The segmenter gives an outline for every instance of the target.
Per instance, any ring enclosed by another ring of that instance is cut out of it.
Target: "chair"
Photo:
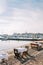
[[[16,56],[17,58],[20,57],[20,52],[19,54],[17,49],[14,49],[15,58]]]

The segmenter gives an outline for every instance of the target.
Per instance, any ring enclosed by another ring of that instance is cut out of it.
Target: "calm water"
[[[32,41],[1,41],[0,39],[0,50],[5,50],[12,49],[16,47],[21,46],[28,43],[28,44]]]

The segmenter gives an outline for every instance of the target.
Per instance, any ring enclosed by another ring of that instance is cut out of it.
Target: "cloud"
[[[33,2],[33,1],[30,1],[28,2],[28,0],[25,0],[26,1],[22,0],[22,2],[20,1],[15,0],[15,1],[13,0],[13,1],[12,0],[9,0],[10,3],[9,3],[9,5],[8,5],[8,12],[5,11],[7,10],[6,6],[7,8],[6,1],[4,0],[4,4],[0,5],[0,9],[1,9],[0,14],[3,14],[4,13],[4,15],[3,16],[0,16],[0,33],[7,33],[7,34],[11,34],[15,32],[21,32],[22,33],[22,32],[37,32],[38,33],[38,32],[43,32],[42,28],[43,28],[43,9],[40,9],[41,5],[39,6],[40,3],[38,3],[37,2],[35,3],[35,1]],[[13,3],[13,1],[15,2]],[[16,8],[16,6],[18,7]],[[39,8],[37,6],[39,6]],[[5,12],[7,13],[5,14]],[[14,5],[12,6],[12,5]],[[29,5],[31,5],[29,6]],[[1,8],[3,8],[1,9]],[[4,9],[2,10],[2,9]],[[10,1],[11,1],[11,2]],[[2,2],[1,2],[2,3]],[[15,3],[15,4],[14,4]],[[35,4],[34,3],[35,3]],[[38,5],[37,4],[38,4]],[[10,6],[9,6],[10,5]],[[35,5],[35,6],[34,6]],[[37,5],[37,6],[36,5]],[[33,6],[34,6],[34,7]],[[35,7],[36,6],[36,7]]]
[[[19,33],[26,32],[38,32],[36,33],[41,32],[43,32],[42,27],[43,29],[43,11],[39,9],[37,10],[31,10],[27,9],[29,10],[23,9],[14,8],[12,11],[12,16],[9,16],[3,17],[3,21],[1,18],[2,22],[3,23],[5,24],[1,24],[1,28],[0,29],[2,32],[3,33],[11,34],[15,32],[21,32]],[[1,22],[0,21],[0,23],[1,23]]]
[[[6,0],[0,0],[0,15],[6,12],[7,6]]]
[[[21,9],[16,9],[16,7],[13,11],[12,20],[13,20],[11,24],[14,28],[14,31],[17,32],[43,32],[42,30],[43,24],[43,11],[39,9],[37,10],[31,10],[27,9],[29,10]]]

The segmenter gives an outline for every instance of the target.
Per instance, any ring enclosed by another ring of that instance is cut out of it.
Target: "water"
[[[32,41],[10,41],[12,40],[8,41],[10,40],[6,41],[1,41],[0,39],[0,50],[7,50],[12,49],[19,46],[22,46],[28,43],[28,44]]]

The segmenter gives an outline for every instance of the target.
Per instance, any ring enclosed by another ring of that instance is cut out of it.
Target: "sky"
[[[43,0],[0,0],[0,34],[7,34],[20,33],[26,33],[24,32],[33,33],[43,33]]]

